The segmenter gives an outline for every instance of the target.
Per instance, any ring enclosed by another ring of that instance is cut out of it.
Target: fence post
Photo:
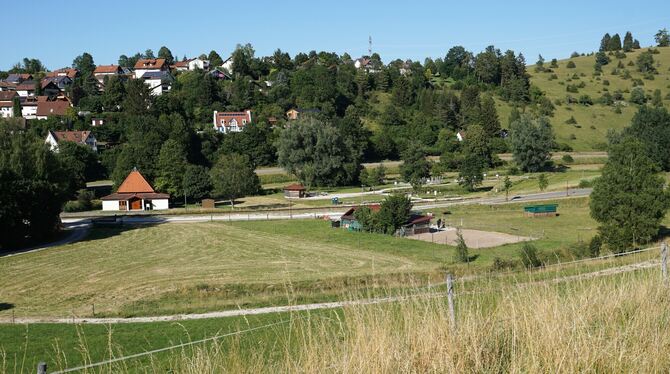
[[[454,299],[453,280],[452,275],[448,272],[446,278],[447,288],[447,292],[448,304],[450,316],[450,320],[453,328],[456,329],[456,324],[454,304]]]
[[[37,368],[37,374],[47,374],[47,364],[44,362],[39,362]]]
[[[668,271],[667,267],[668,253],[668,245],[665,241],[661,246],[661,266],[662,276],[663,282],[667,284],[668,282]]]

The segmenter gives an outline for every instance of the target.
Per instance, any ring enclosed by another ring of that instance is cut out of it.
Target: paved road
[[[66,235],[59,240],[15,251],[3,253],[0,253],[0,258],[4,257],[8,257],[37,252],[50,248],[79,241],[85,238],[91,225],[89,220],[63,220],[63,224],[65,228]]]

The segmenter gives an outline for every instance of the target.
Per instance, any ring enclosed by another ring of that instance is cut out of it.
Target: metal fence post
[[[450,320],[453,328],[457,327],[456,326],[455,312],[454,303],[453,279],[451,274],[447,273],[446,279],[447,287],[447,292],[448,304],[450,316]]]
[[[668,244],[664,242],[661,246],[661,269],[663,282],[667,284],[668,282],[668,271],[667,267],[668,253]]]
[[[37,368],[37,374],[47,374],[47,364],[44,362],[39,362]]]

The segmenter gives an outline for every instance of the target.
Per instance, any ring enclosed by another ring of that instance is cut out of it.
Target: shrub
[[[591,257],[598,257],[600,253],[602,246],[602,237],[599,235],[595,235],[591,240],[589,244],[589,253]]]
[[[567,68],[576,68],[576,63],[575,65],[574,61],[568,61],[568,63],[566,65]]]
[[[573,149],[569,144],[565,143],[558,143],[557,145],[556,143],[556,148],[558,151],[567,152],[572,152],[573,150]]]
[[[578,93],[579,91],[577,85],[573,85],[571,84],[566,86],[566,91],[569,92],[574,93]]]
[[[569,164],[574,162],[574,160],[572,156],[568,154],[566,154],[562,156],[562,161],[565,163]]]
[[[558,79],[558,78],[557,74],[551,74],[548,79],[549,80],[553,80]]]
[[[579,103],[583,105],[592,105],[593,103],[593,102],[589,95],[583,94],[585,95],[581,95],[579,99]]]
[[[516,166],[511,166],[508,170],[508,175],[520,175],[521,173],[520,169]]]
[[[518,265],[518,261],[511,259],[503,259],[499,257],[494,257],[493,263],[491,267],[493,271],[497,271],[510,270],[515,269]]]
[[[636,87],[631,91],[630,100],[633,103],[641,105],[645,104],[647,100],[644,90],[642,88]]]
[[[586,243],[582,241],[578,241],[578,242],[571,244],[568,248],[568,250],[570,254],[573,258],[580,259],[590,257],[590,251],[589,247]]]
[[[635,66],[635,62],[632,60],[630,60],[627,65],[630,66]]]
[[[591,188],[593,185],[593,180],[581,179],[578,185],[579,188]]]
[[[457,231],[456,250],[456,261],[464,263],[469,262],[469,257],[468,248],[463,237],[460,227]]]
[[[575,118],[573,117],[575,116],[571,116],[568,120],[565,121],[566,124],[577,124],[577,122]]]
[[[569,139],[572,140],[576,140],[577,138],[575,134],[573,132],[571,135],[570,133]]]
[[[619,61],[617,65],[617,68],[622,69],[625,67],[625,66],[622,61]]]
[[[520,249],[518,254],[523,265],[526,269],[530,269],[535,268],[542,266],[542,262],[540,260],[538,256],[538,251],[536,247],[531,243],[525,242]]]
[[[577,52],[573,52],[570,56],[570,58],[573,58],[578,57],[581,55]]]
[[[602,83],[603,85],[608,86],[610,85],[610,81],[608,80],[603,80]]]
[[[616,51],[614,55],[617,59],[625,59],[627,57],[625,53],[621,51]]]

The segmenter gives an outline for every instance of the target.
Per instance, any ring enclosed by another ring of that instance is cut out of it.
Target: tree
[[[86,52],[85,51],[82,55],[78,56],[73,60],[72,67],[79,70],[82,77],[87,77],[93,74],[96,67],[92,55]]]
[[[602,66],[607,65],[610,61],[610,59],[608,55],[604,52],[597,52],[595,55],[595,59],[597,67],[598,66]]]
[[[652,105],[657,108],[663,107],[663,101],[661,91],[660,89],[655,89],[657,90],[654,90],[652,98]]]
[[[470,151],[466,151],[460,164],[459,171],[459,184],[464,187],[469,191],[474,191],[483,181],[483,173],[485,165],[485,161],[478,155]]]
[[[624,130],[624,135],[629,135],[643,142],[647,151],[647,155],[653,159],[662,170],[666,171],[670,170],[670,152],[666,151],[670,148],[670,114],[666,108],[654,108],[646,106],[641,106],[633,118],[629,127]]]
[[[403,179],[404,180],[412,185],[413,188],[416,192],[421,187],[423,179],[430,177],[430,163],[426,158],[426,153],[419,144],[413,144],[408,146],[402,157],[403,163],[400,167],[400,173]]]
[[[538,117],[534,118],[529,115],[522,115],[519,120],[513,122],[510,126],[510,144],[512,151],[514,160],[521,169],[528,172],[537,172],[542,170],[550,165],[551,152],[551,148],[554,141],[554,136],[549,121],[544,117]]]
[[[619,34],[617,33],[612,36],[608,44],[608,51],[618,51],[622,49],[621,40]]]
[[[633,49],[640,49],[641,47],[639,42],[636,38],[633,43]]]
[[[611,37],[609,33],[606,33],[601,40],[600,46],[599,49],[600,52],[605,52],[609,50],[609,48]]]
[[[159,153],[157,166],[158,168],[158,175],[155,182],[156,187],[160,192],[168,193],[174,197],[184,197],[183,182],[183,177],[187,166],[186,151],[180,143],[173,139],[169,139],[163,143]]]
[[[623,44],[623,48],[624,52],[629,52],[633,50],[633,43],[634,43],[632,35],[630,31],[627,31],[624,37]]]
[[[412,204],[409,198],[401,194],[394,194],[385,198],[385,200],[381,202],[380,210],[376,213],[377,219],[378,231],[388,234],[393,234],[405,224],[409,218]]]
[[[165,46],[163,46],[159,49],[158,54],[158,58],[162,58],[165,59],[167,65],[173,65],[175,60],[170,49]]]
[[[13,112],[13,117],[16,118],[21,117],[22,115],[22,111],[20,99],[17,95],[13,100],[13,104],[12,108]]]
[[[643,73],[655,72],[656,70],[652,53],[648,51],[639,54],[636,61],[637,66],[639,71]]]
[[[223,65],[223,60],[221,57],[215,50],[211,50],[208,55],[208,60],[210,61],[210,65],[216,67]]]
[[[460,96],[461,100],[461,107],[462,121],[466,126],[472,124],[476,124],[479,119],[479,115],[481,108],[481,104],[478,87],[475,85],[471,85],[465,87],[462,91]]]
[[[463,237],[462,231],[460,227],[457,229],[456,250],[456,261],[464,263],[468,263],[470,259],[467,245]]]
[[[59,229],[61,208],[67,199],[68,174],[62,170],[60,161],[44,144],[43,138],[34,136],[28,132],[24,132],[8,124],[0,127],[0,226],[4,232],[0,237],[0,251],[19,248],[28,244],[51,238]]]
[[[190,201],[197,201],[210,196],[212,189],[212,185],[208,170],[204,167],[199,165],[189,165],[186,166],[186,170],[183,177],[183,189],[186,196]]]
[[[215,196],[226,198],[231,201],[231,204],[234,208],[234,200],[240,197],[257,194],[261,190],[260,182],[248,157],[244,155],[234,154],[227,155],[223,154],[212,168],[210,172],[213,188],[213,192]]]
[[[645,104],[647,100],[646,95],[643,89],[639,87],[635,87],[631,92],[630,97],[630,102],[640,105],[644,105]]]
[[[146,49],[143,56],[146,59],[155,59],[155,56],[153,51],[151,50],[153,49]]]
[[[479,115],[479,122],[488,136],[491,138],[495,138],[500,137],[500,133],[501,129],[499,118],[497,112],[495,102],[491,95],[486,95],[481,102],[481,109]]]
[[[86,188],[86,182],[95,180],[102,175],[98,159],[97,153],[93,151],[90,147],[72,142],[62,142],[59,146],[57,157],[61,164],[63,171],[67,173],[68,177],[68,185],[65,191],[68,197],[73,197],[77,190]]]
[[[544,191],[547,187],[549,183],[547,178],[545,174],[543,173],[541,173],[538,177],[538,186],[540,190],[540,191]]]
[[[655,40],[658,46],[661,47],[666,47],[670,45],[670,33],[669,35],[667,28],[662,28],[664,29],[658,31],[655,35]]]
[[[123,108],[126,113],[138,115],[146,114],[153,100],[150,90],[142,79],[131,79],[126,84],[126,91],[127,93],[123,102]]]
[[[251,66],[255,51],[251,45],[252,44],[240,45],[238,44],[235,50],[232,55],[233,66],[232,67],[233,73],[243,76],[252,76],[252,71]]]
[[[124,83],[119,77],[115,76],[105,76],[103,80],[103,84],[105,89],[101,97],[101,103],[105,111],[118,111],[122,104],[126,93]]]
[[[478,125],[472,125],[468,128],[463,145],[463,152],[475,155],[484,163],[484,166],[493,166],[494,162],[493,158],[494,158],[491,146],[491,139],[482,126]]]
[[[510,191],[513,184],[509,176],[506,176],[503,182],[503,190],[505,191],[506,201],[508,201],[509,195],[509,191]]]
[[[306,186],[331,186],[350,185],[358,181],[363,151],[350,141],[344,133],[348,129],[336,127],[329,123],[325,123],[312,117],[305,117],[293,122],[291,127],[282,131],[276,143],[277,147],[278,163],[290,173],[297,176]]]
[[[625,137],[617,144],[611,145],[608,160],[603,169],[601,178],[596,179],[590,201],[591,216],[600,224],[598,231],[604,242],[613,252],[618,253],[624,252],[651,241],[657,234],[662,220],[670,204],[669,194],[664,189],[664,178],[658,175],[658,168],[656,164],[648,155],[643,143],[636,139],[629,137]]]

